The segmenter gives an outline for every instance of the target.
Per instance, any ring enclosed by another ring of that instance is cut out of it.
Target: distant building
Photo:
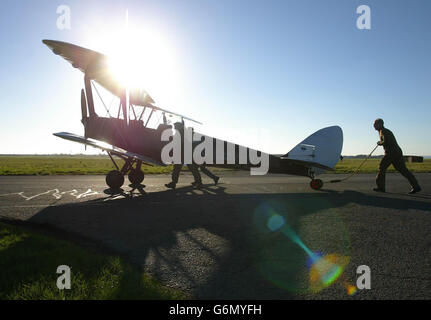
[[[414,156],[406,155],[408,156],[404,156],[404,158],[405,162],[412,163],[423,163],[424,159],[422,156]]]

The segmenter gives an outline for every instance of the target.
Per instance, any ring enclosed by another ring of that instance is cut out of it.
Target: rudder
[[[340,126],[331,126],[319,130],[308,137],[296,146],[288,153],[284,157],[291,159],[317,163],[333,169],[339,161],[343,145],[343,132]],[[316,168],[315,173],[321,173],[321,169]]]

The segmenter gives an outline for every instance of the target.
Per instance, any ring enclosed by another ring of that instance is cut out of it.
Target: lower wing
[[[136,159],[148,165],[167,166],[161,162],[145,156],[127,151],[117,147],[111,146],[99,141],[86,138],[75,134],[64,132],[59,133],[54,133],[55,136],[71,141],[76,142],[83,144],[106,151],[115,155],[119,156],[123,156]]]

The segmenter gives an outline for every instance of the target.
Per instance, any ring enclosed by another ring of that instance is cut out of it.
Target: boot
[[[172,181],[173,182],[168,183],[170,184],[165,184],[166,187],[171,189],[175,190],[176,186],[176,183]]]
[[[414,194],[421,191],[422,190],[420,186],[416,186],[418,187],[412,187],[411,191],[407,193],[410,194]]]

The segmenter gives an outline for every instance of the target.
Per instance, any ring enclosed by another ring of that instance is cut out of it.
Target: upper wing
[[[108,57],[98,52],[65,42],[50,40],[43,40],[43,43],[49,47],[56,55],[59,55],[71,63],[73,67],[77,68],[86,74],[91,79],[93,79],[102,86],[113,94],[121,98],[126,88],[114,78],[109,67],[109,61]],[[131,104],[145,106],[155,102],[144,89],[134,88],[129,91],[129,99]]]
[[[68,140],[76,142],[87,145],[107,151],[115,155],[130,157],[141,161],[146,164],[150,165],[167,166],[163,163],[148,157],[138,154],[126,151],[120,148],[114,147],[110,147],[105,145],[101,142],[83,137],[75,134],[64,132],[54,133],[55,136]]]
[[[113,94],[120,98],[121,98],[125,91],[125,87],[114,78],[109,66],[109,58],[105,55],[98,52],[65,42],[50,40],[43,40],[43,43],[49,47],[56,55],[59,55],[72,64],[73,67],[77,68]],[[130,104],[138,106],[144,106],[170,114],[201,124],[203,124],[193,119],[171,111],[163,109],[154,105],[155,102],[145,90],[141,88],[130,88],[129,93],[129,98]]]

